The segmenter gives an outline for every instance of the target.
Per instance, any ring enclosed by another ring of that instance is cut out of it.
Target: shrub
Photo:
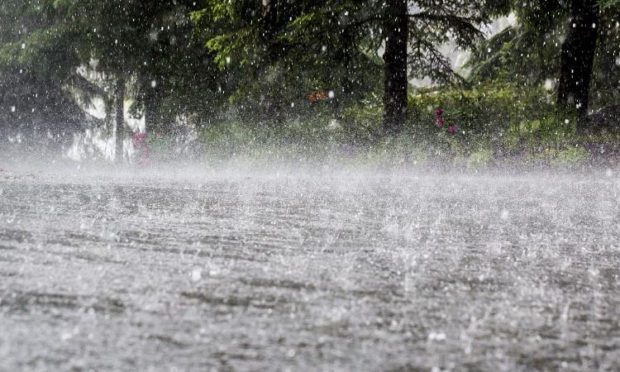
[[[446,116],[447,124],[456,124],[462,130],[465,135],[500,137],[507,133],[511,126],[517,125],[523,121],[532,120],[554,110],[553,99],[550,93],[541,88],[528,88],[519,87],[506,83],[477,85],[470,89],[463,89],[451,88],[439,90],[422,89],[410,98],[409,107],[411,118],[410,126],[423,131],[433,123],[434,109],[438,107],[442,108]]]
[[[570,146],[565,149],[557,151],[554,158],[552,158],[551,163],[553,165],[567,167],[573,167],[581,165],[589,159],[590,155],[587,150],[580,146]]]

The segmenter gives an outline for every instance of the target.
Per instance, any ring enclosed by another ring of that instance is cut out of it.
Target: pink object
[[[443,117],[439,117],[436,121],[436,125],[441,128],[445,123],[445,119]]]
[[[132,140],[133,148],[137,151],[138,157],[137,163],[141,164],[148,164],[151,162],[150,155],[150,149],[147,142],[147,133],[134,133]]]
[[[443,110],[441,108],[437,108],[435,111],[435,115],[437,116],[441,116],[443,114]]]
[[[450,125],[448,128],[448,132],[451,133],[456,133],[456,132],[458,129],[459,128],[455,125]]]
[[[132,139],[132,141],[134,149],[137,149],[141,147],[146,146],[146,133],[134,133]]]

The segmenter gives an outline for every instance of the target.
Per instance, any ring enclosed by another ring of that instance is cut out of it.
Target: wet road
[[[620,370],[620,180],[617,175],[604,172],[580,175],[434,175],[402,171],[377,175],[361,172],[290,172],[257,172],[248,176],[231,173],[196,175],[190,177],[8,176],[0,177],[0,371],[97,370],[133,371],[276,370],[531,370]]]

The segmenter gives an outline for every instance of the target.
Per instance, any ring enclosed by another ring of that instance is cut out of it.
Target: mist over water
[[[517,173],[510,170],[463,172],[395,166],[282,163],[261,168],[238,160],[215,166],[203,162],[177,163],[148,167],[90,164],[58,160],[53,164],[4,158],[0,181],[0,359],[5,370],[205,370],[335,370],[481,369],[486,370],[615,370],[619,369],[620,265],[620,179],[615,168],[577,172],[541,170]]]

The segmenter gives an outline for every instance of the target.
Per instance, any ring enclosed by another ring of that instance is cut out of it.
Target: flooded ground
[[[0,371],[97,370],[134,371],[275,370],[533,370],[620,370],[620,178],[609,170],[584,174],[473,175],[418,173],[414,171],[366,172],[328,170],[188,173],[184,177],[143,174],[124,176],[71,173],[66,175],[4,173],[0,180]]]

